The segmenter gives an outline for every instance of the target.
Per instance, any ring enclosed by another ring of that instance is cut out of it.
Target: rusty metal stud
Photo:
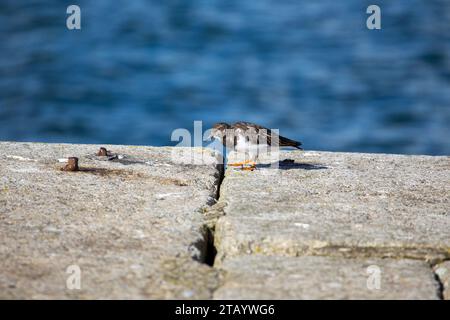
[[[98,156],[107,156],[108,154],[108,152],[106,148],[102,147],[101,147],[98,152],[97,155]]]
[[[69,157],[68,159],[68,163],[66,165],[62,170],[65,171],[77,171],[79,170],[78,163],[78,158],[76,157]]]

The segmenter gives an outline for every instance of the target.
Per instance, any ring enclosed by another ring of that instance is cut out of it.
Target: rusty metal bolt
[[[78,162],[78,158],[76,157],[69,157],[68,159],[68,163],[66,165],[62,170],[65,171],[79,171]]]
[[[101,147],[97,153],[97,156],[107,156],[108,154],[108,152],[106,148],[102,147]]]

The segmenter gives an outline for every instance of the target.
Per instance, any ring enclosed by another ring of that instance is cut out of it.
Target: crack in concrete
[[[215,192],[214,197],[215,202],[207,208],[204,213],[206,234],[205,233],[206,249],[205,258],[203,262],[212,267],[214,266],[217,250],[214,244],[214,236],[215,224],[219,218],[215,215],[207,214],[216,210],[218,206],[220,206],[219,202],[220,194],[220,188],[224,178],[224,173],[225,169],[223,164],[219,164],[216,166],[217,172],[215,184],[216,188]]]
[[[444,281],[441,277],[437,271],[439,265],[446,261],[450,261],[450,259],[446,259],[436,263],[431,263],[429,264],[435,280],[437,285],[437,295],[440,300],[445,300],[444,291],[445,290]]]
[[[437,295],[440,300],[444,300],[444,287],[442,281],[441,281],[439,276],[433,270],[434,278],[437,284]]]
[[[217,251],[214,242],[214,231],[216,222],[218,219],[217,208],[221,206],[218,202],[220,195],[220,187],[224,178],[224,164],[217,164],[216,169],[214,185],[214,190],[212,190],[209,199],[203,207],[199,211],[202,215],[204,219],[204,222],[201,228],[202,240],[191,245],[197,249],[202,253],[197,257],[193,256],[194,260],[207,265],[213,267]]]
[[[221,287],[221,276],[220,271],[214,268],[215,259],[217,254],[217,250],[215,246],[215,240],[214,235],[216,222],[221,215],[221,203],[219,203],[220,193],[220,188],[224,178],[225,172],[225,168],[223,164],[218,164],[216,167],[217,172],[215,176],[216,179],[214,184],[215,190],[211,196],[213,200],[208,202],[200,211],[205,221],[202,232],[204,245],[204,253],[201,261],[198,261],[205,264],[217,271],[216,275],[218,284],[210,291],[210,298],[212,299],[216,290]]]

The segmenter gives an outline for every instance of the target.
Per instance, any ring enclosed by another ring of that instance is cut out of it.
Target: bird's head
[[[225,130],[230,128],[231,127],[229,124],[221,122],[214,124],[211,129],[210,136],[209,136],[212,140],[212,138],[222,140],[225,134]]]

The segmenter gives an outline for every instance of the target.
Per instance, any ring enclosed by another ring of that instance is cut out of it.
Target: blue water
[[[0,140],[157,145],[175,145],[169,140],[175,128],[193,129],[193,120],[203,120],[205,128],[218,121],[248,120],[280,130],[283,135],[303,141],[306,149],[417,154],[450,154],[450,1],[403,0],[375,1],[382,8],[382,30],[370,31],[365,26],[367,6],[373,1],[355,0],[340,1],[226,0],[171,0],[159,1],[129,0],[62,1],[2,0],[0,4]],[[82,31],[69,31],[66,27],[66,7],[71,4],[79,4],[82,15]]]

